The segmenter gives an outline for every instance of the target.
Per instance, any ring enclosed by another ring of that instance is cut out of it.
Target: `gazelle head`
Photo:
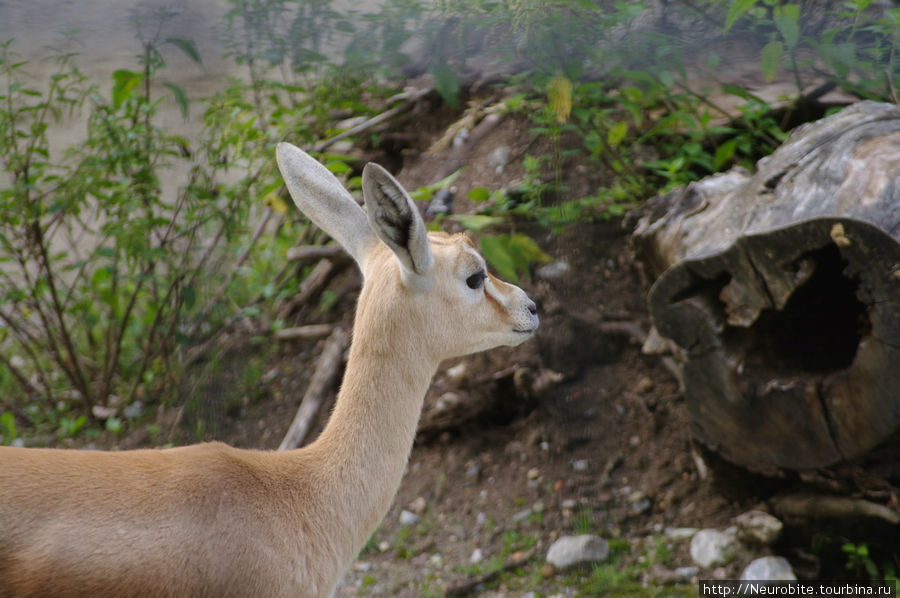
[[[359,264],[365,280],[359,303],[356,325],[384,329],[386,338],[399,338],[401,328],[408,328],[420,341],[418,348],[437,361],[505,345],[516,346],[533,335],[539,322],[534,302],[518,287],[504,282],[488,273],[485,262],[467,236],[428,232],[410,196],[389,173],[375,163],[367,164],[363,172],[363,192],[367,214],[326,168],[294,145],[279,143],[276,153],[278,164],[292,198],[307,217],[341,244]]]

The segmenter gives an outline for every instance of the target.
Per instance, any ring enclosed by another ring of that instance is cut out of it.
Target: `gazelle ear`
[[[363,169],[362,186],[369,222],[376,235],[394,252],[407,274],[426,275],[433,266],[433,260],[424,223],[412,200],[399,183],[383,167],[369,162]]]
[[[278,166],[292,199],[301,211],[315,224],[340,243],[362,268],[367,251],[378,241],[369,225],[366,214],[340,182],[328,169],[306,153],[292,144],[282,142],[277,145],[276,156]]]

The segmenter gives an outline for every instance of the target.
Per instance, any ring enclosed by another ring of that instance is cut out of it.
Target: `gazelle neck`
[[[389,335],[385,335],[381,326],[359,326],[359,319],[363,314],[359,312],[347,367],[334,410],[326,427],[310,448],[324,463],[322,485],[323,495],[336,502],[335,511],[341,517],[335,522],[348,537],[355,537],[356,551],[366,542],[388,510],[402,479],[414,439],[424,396],[439,363],[424,352],[412,326],[393,326]],[[351,559],[357,556],[355,552],[344,556]]]

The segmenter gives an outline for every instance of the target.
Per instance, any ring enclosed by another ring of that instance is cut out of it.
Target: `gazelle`
[[[239,450],[216,442],[172,449],[110,452],[0,447],[0,597],[327,597],[387,511],[401,481],[411,448],[425,392],[441,360],[504,345],[517,345],[533,335],[538,325],[535,305],[522,290],[488,275],[485,263],[466,236],[428,233],[410,197],[389,173],[372,163],[363,171],[363,189],[368,215],[325,167],[294,146],[282,142],[276,152],[279,167],[297,207],[352,254],[363,274],[348,364],[332,417],[316,441],[304,448],[282,452]]]

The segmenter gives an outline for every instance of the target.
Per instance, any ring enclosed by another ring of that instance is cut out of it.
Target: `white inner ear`
[[[282,142],[278,144],[276,151],[277,162],[289,192],[296,205],[310,220],[342,245],[355,260],[362,266],[367,252],[378,241],[370,227],[366,214],[340,182],[328,169],[306,153],[291,144]]]

